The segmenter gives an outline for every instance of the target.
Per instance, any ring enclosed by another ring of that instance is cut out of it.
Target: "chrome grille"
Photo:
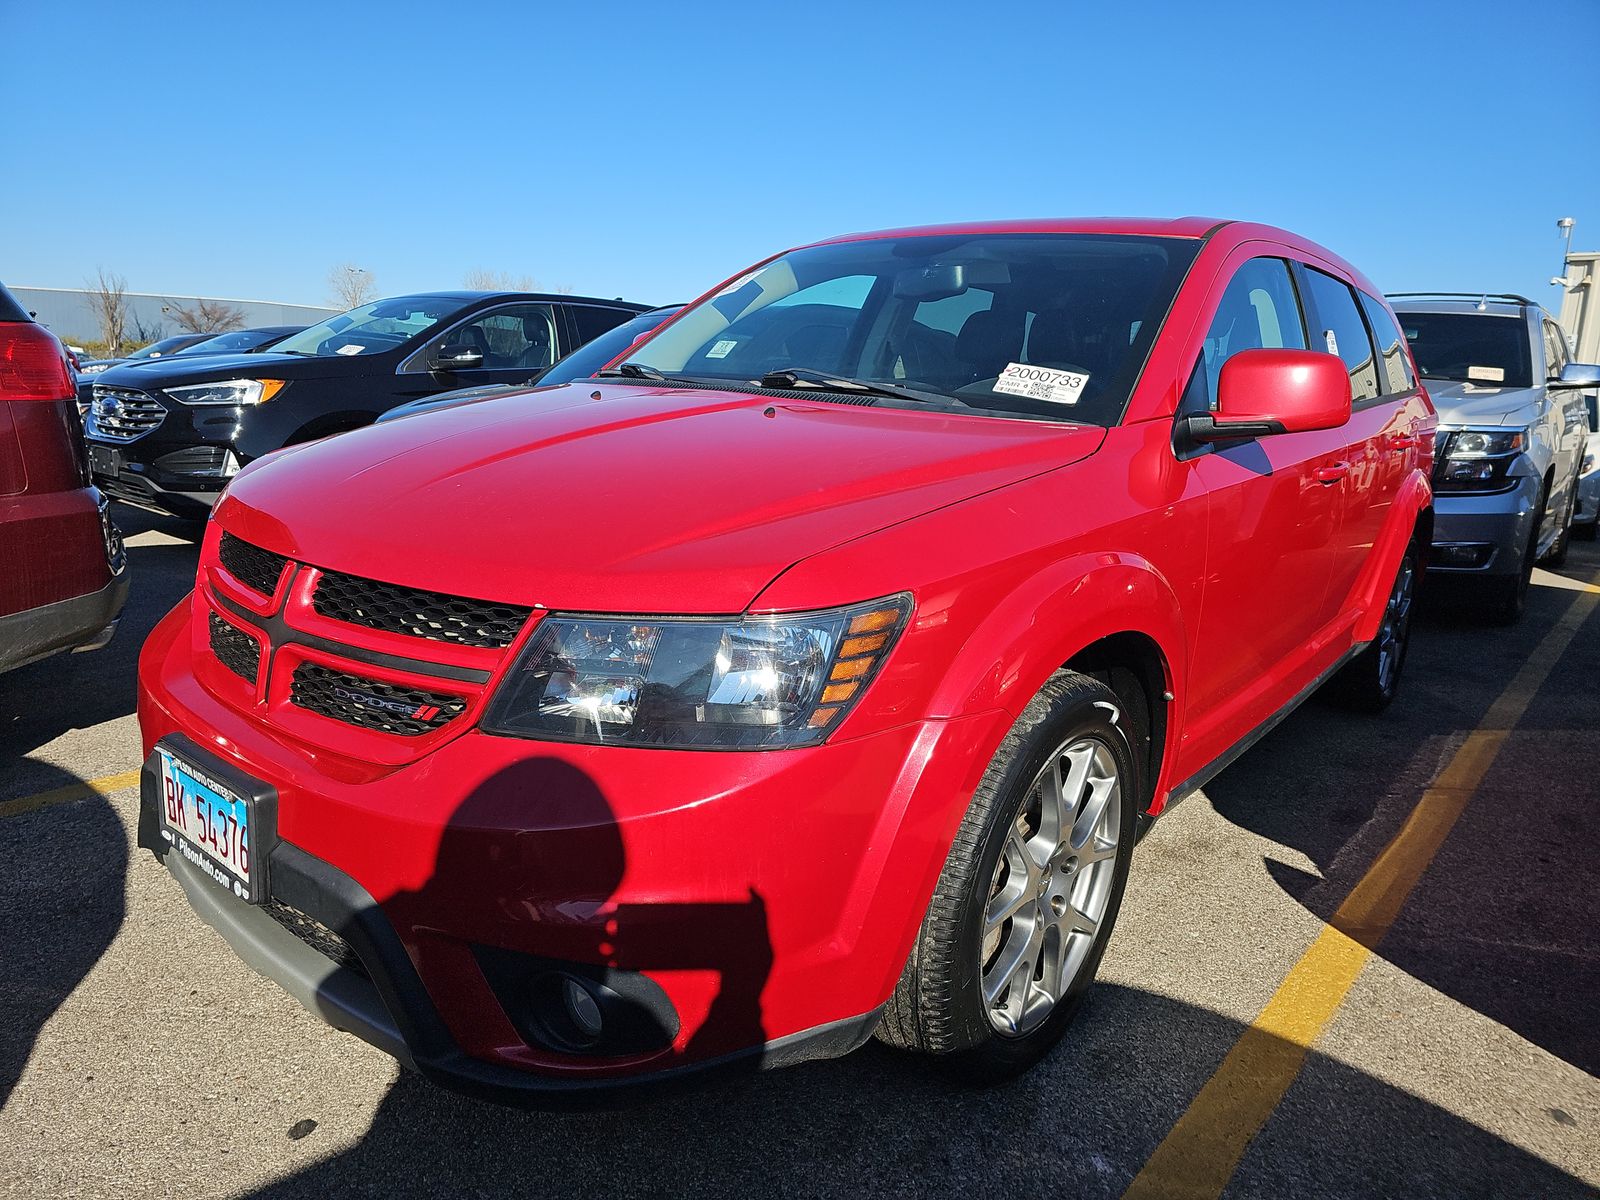
[[[157,428],[165,418],[167,410],[159,401],[141,391],[95,385],[93,401],[90,408],[90,433],[112,441],[131,441]]]

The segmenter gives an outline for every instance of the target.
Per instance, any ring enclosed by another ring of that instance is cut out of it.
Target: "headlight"
[[[909,597],[901,596],[823,612],[752,617],[734,622],[687,619],[550,617],[542,621],[495,697],[483,723],[488,732],[539,739],[691,749],[774,749],[815,744],[828,735],[862,694],[894,644],[910,610]]]
[[[1527,430],[1485,430],[1467,429],[1450,432],[1445,436],[1436,466],[1434,484],[1438,491],[1496,491],[1506,486],[1511,465],[1528,443]]]
[[[106,362],[87,364],[79,368],[79,374],[92,375],[101,373],[109,369],[114,364]]]
[[[286,381],[270,379],[237,379],[217,382],[164,389],[165,393],[181,403],[191,405],[220,405],[245,406],[267,402],[285,386]]]

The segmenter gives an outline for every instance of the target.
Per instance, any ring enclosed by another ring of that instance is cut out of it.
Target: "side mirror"
[[[467,343],[458,343],[444,346],[439,353],[433,369],[448,372],[483,367],[484,355],[477,347]]]
[[[1190,415],[1180,419],[1180,431],[1194,442],[1213,442],[1286,433],[1339,428],[1350,420],[1352,395],[1349,373],[1341,359],[1332,354],[1292,349],[1255,349],[1238,352],[1224,363],[1218,382],[1218,406],[1215,412]]]
[[[1547,386],[1548,390],[1570,390],[1600,387],[1600,365],[1573,363],[1569,363],[1562,370],[1558,379],[1549,382]]]

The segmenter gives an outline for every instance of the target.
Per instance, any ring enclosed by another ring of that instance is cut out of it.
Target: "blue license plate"
[[[161,794],[161,831],[164,838],[173,842],[183,855],[209,877],[241,898],[252,899],[252,834],[249,803],[202,770],[158,747]]]

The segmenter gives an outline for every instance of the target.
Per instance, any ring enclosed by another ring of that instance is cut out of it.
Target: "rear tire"
[[[1411,620],[1415,602],[1420,551],[1414,540],[1406,549],[1385,604],[1384,614],[1376,638],[1330,681],[1328,690],[1331,697],[1344,707],[1370,713],[1382,712],[1391,704],[1397,692],[1408,649]]]
[[[961,822],[913,950],[876,1033],[890,1045],[933,1055],[940,1066],[967,1083],[995,1083],[1016,1076],[1044,1056],[1064,1034],[1096,972],[1120,907],[1137,830],[1138,801],[1143,795],[1136,759],[1121,725],[1127,718],[1115,693],[1089,676],[1059,670],[1031,701],[998,749]]]

